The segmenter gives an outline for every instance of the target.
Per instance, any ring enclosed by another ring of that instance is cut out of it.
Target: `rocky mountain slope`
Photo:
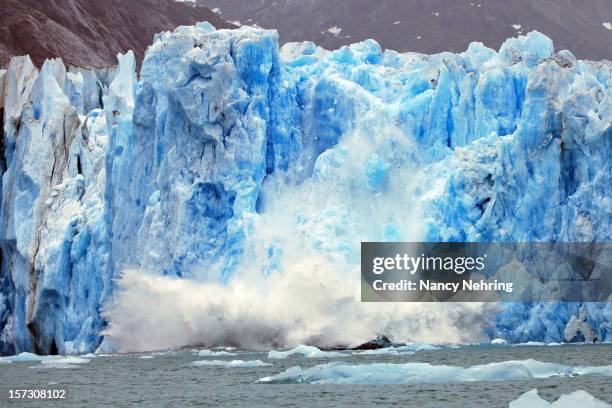
[[[476,242],[611,242],[612,234],[610,217],[612,130],[612,62],[579,61],[568,51],[555,52],[552,40],[537,32],[507,40],[498,52],[475,43],[464,54],[425,55],[384,51],[372,39],[329,53],[310,43],[284,45],[279,51],[277,32],[252,28],[216,31],[204,23],[156,36],[137,75],[134,53],[122,55],[112,75],[68,68],[58,60],[47,60],[38,71],[26,56],[13,59],[7,71],[0,70],[4,127],[0,230],[0,355],[31,351],[46,354],[156,350],[195,344],[208,346],[229,345],[251,349],[303,344],[322,346],[358,344],[386,332],[397,342],[470,343],[499,338],[511,343],[572,341],[577,338],[612,341],[611,303],[544,302],[498,304],[450,303],[435,305],[403,303],[374,308],[362,302],[358,290],[361,241]],[[516,286],[537,294],[532,283],[550,277],[517,272],[511,275]]]
[[[60,0],[2,0],[0,18],[0,66],[6,67],[12,56],[29,54],[36,65],[40,66],[45,58],[61,57],[65,63],[88,67],[102,67],[116,64],[116,53],[134,50],[138,60],[142,59],[147,46],[152,42],[154,34],[166,30],[170,30],[179,25],[191,25],[200,21],[208,21],[218,28],[231,26],[205,7],[171,0]]]
[[[411,51],[429,54],[447,51],[454,52],[463,52],[471,41],[479,41],[497,50],[505,39],[534,30],[544,33],[553,40],[557,49],[570,49],[578,58],[595,60],[612,58],[612,1],[606,0],[489,0],[385,0],[381,1],[361,0],[261,0],[255,1],[233,0],[198,0],[203,4],[214,10],[227,21],[239,21],[240,23],[278,29],[282,42],[310,40],[327,49],[332,49],[372,37],[384,48],[400,51]]]

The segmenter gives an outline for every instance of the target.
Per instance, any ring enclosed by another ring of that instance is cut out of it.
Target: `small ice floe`
[[[434,12],[434,14],[433,12],[434,16],[439,16],[439,12]]]
[[[220,351],[208,350],[204,349],[206,350],[201,350],[198,352],[198,356],[203,357],[217,357],[230,356],[234,356],[237,354],[235,353],[234,353],[222,350]]]
[[[211,11],[217,14],[220,14],[221,12],[221,10],[220,9],[215,7],[215,9],[214,7]]]
[[[43,362],[43,364],[30,367],[30,368],[35,369],[74,369],[79,368],[79,365],[73,364],[66,364],[50,363],[44,364]]]
[[[499,338],[492,339],[490,343],[496,345],[503,345],[507,344],[507,341],[503,339]]]
[[[57,364],[61,365],[70,364],[85,364],[90,362],[90,359],[81,357],[72,356],[50,355],[38,355],[28,352],[24,352],[19,354],[0,358],[0,363],[9,363],[32,362],[40,362],[43,364]]]
[[[406,351],[430,351],[439,350],[442,348],[440,347],[435,345],[423,343],[406,343],[405,345],[396,347],[396,350],[401,351],[399,352]]]
[[[401,23],[402,22],[398,21],[396,21],[392,24],[397,25]]]
[[[5,358],[11,362],[39,362],[43,360],[46,356],[37,355],[32,353],[27,352],[23,352],[21,353],[16,355],[5,357]]]
[[[284,359],[292,355],[300,355],[305,358],[329,358],[348,357],[350,354],[344,354],[339,352],[327,351],[320,350],[319,348],[312,346],[300,345],[292,349],[285,351],[281,351],[273,350],[268,353],[268,359]]]
[[[340,27],[335,26],[328,28],[326,31],[337,37],[341,32],[342,30]]]
[[[414,355],[416,352],[409,350],[399,350],[399,348],[393,347],[386,347],[388,348],[374,349],[373,350],[357,351],[353,352],[353,355],[387,355],[391,356],[404,355]]]
[[[372,349],[362,346],[367,345],[367,343],[352,349],[354,350],[354,354],[371,355],[379,354],[380,355],[389,354],[387,355],[413,354],[418,351],[429,351],[438,350],[442,347],[429,344],[412,342],[403,344],[394,344],[390,341],[386,344],[381,344],[383,347]],[[456,348],[460,346],[444,346],[448,348]],[[366,352],[358,352],[355,350],[366,350]],[[371,342],[372,343],[378,342],[378,340]]]
[[[569,394],[561,395],[559,399],[551,403],[541,398],[538,394],[537,389],[533,389],[525,393],[515,400],[510,402],[509,407],[512,408],[556,408],[570,407],[593,408],[606,408],[611,406],[607,403],[596,398],[587,392],[582,390],[578,390]]]
[[[258,382],[287,382],[321,384],[392,384],[415,383],[456,383],[463,382],[524,380],[536,378],[567,377],[586,375],[612,377],[612,366],[586,367],[573,367],[552,363],[531,360],[509,361],[471,366],[466,368],[459,366],[433,365],[426,363],[409,363],[401,364],[377,363],[356,365],[334,362],[303,369],[299,366],[294,366],[281,373],[258,380]]]
[[[49,356],[49,358],[44,359],[40,362],[43,364],[67,365],[72,365],[87,364],[92,360],[88,359],[79,357],[70,356],[66,357],[52,358],[57,356]]]
[[[512,24],[511,26],[516,30],[521,30],[522,26],[521,24]]]
[[[607,29],[610,30],[612,30],[612,23],[610,22],[605,22],[601,24]]]
[[[252,368],[257,367],[272,366],[272,364],[264,362],[260,360],[251,360],[247,361],[239,360],[226,361],[218,360],[203,360],[199,361],[191,362],[191,366],[197,367],[208,366],[216,366],[228,368]]]
[[[156,352],[152,352],[151,355],[154,356],[161,356],[165,355],[174,354],[174,351],[160,351]],[[197,350],[196,351],[197,353]]]
[[[144,356],[139,356],[139,359],[152,359],[155,357],[151,355],[142,355]]]
[[[238,20],[228,20],[228,22],[239,27],[242,26],[241,22]]]
[[[549,343],[532,341],[529,341],[529,342],[513,344],[512,346],[516,347],[531,346],[559,346],[563,344],[561,343],[553,342]]]

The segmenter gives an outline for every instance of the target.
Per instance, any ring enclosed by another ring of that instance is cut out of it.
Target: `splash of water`
[[[210,278],[219,274],[206,271],[189,279],[159,276],[137,269],[126,270],[120,280],[116,300],[105,309],[105,316],[110,323],[104,334],[123,351],[147,350],[197,344],[209,346],[228,345],[256,349],[303,344],[322,346],[349,345],[360,343],[381,334],[391,335],[398,341],[414,341],[438,343],[480,341],[483,328],[489,325],[493,306],[478,304],[370,304],[360,302],[359,248],[361,240],[420,239],[422,226],[418,190],[425,177],[416,165],[409,165],[413,152],[411,144],[399,133],[391,129],[374,136],[356,132],[319,158],[310,179],[301,182],[292,174],[277,174],[265,181],[261,212],[251,217],[248,232],[249,245],[231,280],[225,285]],[[373,160],[382,163],[383,175],[372,184],[372,172],[363,171]],[[374,139],[383,137],[396,143],[377,143]]]

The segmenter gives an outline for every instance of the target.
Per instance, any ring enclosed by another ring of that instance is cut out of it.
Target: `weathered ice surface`
[[[104,159],[107,146],[107,132],[104,113],[96,103],[106,85],[92,73],[91,84],[87,85],[80,73],[76,76],[66,72],[61,60],[47,60],[39,72],[27,56],[12,59],[6,75],[4,130],[4,156],[7,166],[3,169],[2,208],[2,250],[3,260],[0,314],[3,327],[0,337],[0,348],[4,353],[28,350],[41,353],[78,352],[89,350],[97,341],[101,322],[99,310],[105,291],[110,290],[106,225],[104,221]],[[83,99],[87,100],[88,116],[81,116]],[[74,106],[70,102],[78,99],[79,103]]]
[[[4,154],[6,165],[2,182],[2,291],[0,295],[0,352],[7,353],[26,351],[70,353],[92,351],[100,345],[104,328],[103,308],[116,302],[113,281],[128,268],[189,281],[225,285],[243,278],[245,269],[256,269],[260,282],[292,274],[296,250],[345,275],[347,283],[359,261],[360,241],[607,241],[611,240],[612,64],[577,60],[569,51],[555,52],[551,40],[537,32],[507,40],[498,52],[473,42],[465,53],[426,55],[383,51],[372,39],[330,52],[309,43],[287,44],[279,52],[277,32],[246,27],[236,30],[216,30],[206,22],[159,34],[148,50],[138,79],[134,54],[120,55],[117,72],[66,70],[60,60],[47,60],[39,72],[27,57],[13,59],[5,75]],[[511,342],[577,340],[576,333],[612,341],[611,304],[502,304],[491,317],[494,325],[481,328],[483,336]],[[332,308],[340,314],[348,299],[344,297]],[[241,336],[240,330],[228,330],[229,335]]]

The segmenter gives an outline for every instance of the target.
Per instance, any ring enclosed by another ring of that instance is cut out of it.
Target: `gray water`
[[[239,352],[237,356],[205,358],[199,357],[188,349],[152,355],[153,359],[142,359],[137,355],[120,355],[93,357],[89,363],[66,369],[44,368],[37,362],[26,362],[0,365],[0,406],[59,407],[101,406],[124,407],[140,406],[155,407],[224,406],[241,407],[265,406],[270,407],[335,407],[354,406],[453,407],[507,407],[508,403],[533,388],[537,388],[541,397],[553,402],[561,395],[581,389],[606,402],[612,403],[612,377],[581,376],[541,379],[430,384],[361,385],[275,384],[255,383],[258,379],[279,373],[292,366],[299,365],[303,368],[334,361],[355,364],[424,362],[436,365],[468,366],[513,360],[531,359],[573,366],[593,366],[612,365],[612,345],[595,345],[533,346],[511,347],[463,347],[417,352],[413,355],[385,356],[353,356],[340,359],[306,359],[300,356],[292,356],[282,360],[267,360],[267,353]],[[66,389],[67,399],[60,401],[17,401],[8,399],[8,389]],[[273,366],[253,368],[191,367],[191,362],[205,359],[228,360],[260,360],[273,363]]]

